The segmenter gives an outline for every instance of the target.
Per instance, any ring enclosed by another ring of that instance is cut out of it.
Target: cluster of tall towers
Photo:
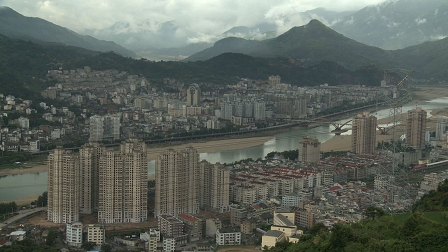
[[[200,208],[205,208],[213,210],[221,211],[229,207],[229,190],[230,170],[219,164],[211,164],[206,161],[199,162],[199,154],[195,148],[188,147],[183,150],[179,151],[168,149],[156,158],[155,185],[155,205],[154,216],[164,215],[195,214],[199,212]]]
[[[135,139],[130,139],[122,143],[118,149],[107,148],[97,143],[89,143],[80,148],[78,153],[58,147],[48,157],[48,203],[47,220],[57,223],[71,223],[79,220],[79,214],[92,214],[94,210],[98,212],[98,223],[119,223],[126,222],[135,223],[147,220],[147,158],[146,145],[142,142]]]

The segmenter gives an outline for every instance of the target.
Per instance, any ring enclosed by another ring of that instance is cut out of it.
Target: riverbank
[[[13,168],[1,169],[0,172],[0,176],[14,175],[25,174],[37,173],[46,172],[48,171],[48,169],[47,165],[37,164],[28,164],[30,165]]]

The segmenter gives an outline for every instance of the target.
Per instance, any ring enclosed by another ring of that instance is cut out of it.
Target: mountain
[[[252,56],[273,58],[274,57],[283,57],[292,58],[306,62],[315,63],[323,61],[333,61],[343,66],[353,69],[363,65],[374,63],[387,56],[387,52],[380,49],[362,44],[346,37],[332,30],[317,20],[312,20],[306,25],[293,28],[281,35],[275,38],[262,41],[257,41],[234,38],[226,38],[215,43],[214,46],[187,58],[186,61],[191,61],[206,60],[225,52],[244,53]]]
[[[46,75],[48,70],[53,69],[58,69],[64,63],[73,60],[79,60],[92,57],[99,54],[99,52],[91,51],[78,47],[66,46],[58,44],[36,44],[29,41],[17,40],[0,35],[0,93],[14,95],[23,98],[30,98],[38,95],[41,90],[47,86],[55,84],[46,81]]]
[[[448,80],[448,71],[446,71],[446,66],[448,66],[448,59],[447,55],[448,49],[448,38],[435,41],[430,41],[417,45],[398,50],[392,52],[392,58],[396,65],[407,69],[411,69],[416,71],[413,75],[413,77],[425,79]]]
[[[179,43],[179,38],[176,33],[178,26],[175,21],[170,21],[161,23],[150,19],[144,19],[146,20],[132,21],[121,21],[117,22],[110,27],[98,30],[86,30],[85,33],[87,34],[101,39],[114,41],[123,47],[128,48],[136,52],[149,50],[156,48],[165,48],[186,46],[186,42]]]
[[[68,29],[39,18],[26,17],[7,7],[0,7],[0,34],[7,36],[7,37],[34,41],[35,42],[45,42],[58,43],[64,45],[75,46],[95,51],[103,51],[101,52],[112,51],[127,56],[136,56],[133,52],[122,47],[113,42],[98,40],[90,36],[86,36],[80,35]]]
[[[174,61],[182,60],[193,54],[204,50],[213,46],[213,43],[208,43],[202,42],[204,43],[195,43],[182,47],[158,48],[148,48],[147,50],[139,52],[139,55],[147,59],[156,60],[156,61],[161,60],[176,60]]]
[[[264,22],[257,25],[253,27],[241,26],[233,27],[223,33],[223,37],[235,37],[247,39],[252,40],[261,40],[273,38],[277,35],[277,28],[275,24],[271,23]]]
[[[428,41],[437,40],[448,36],[448,1],[444,0],[430,0],[426,1],[416,0],[390,0],[380,4],[366,7],[351,15],[339,19],[332,24],[332,28],[348,37],[365,44],[386,49],[399,49],[418,44]]]

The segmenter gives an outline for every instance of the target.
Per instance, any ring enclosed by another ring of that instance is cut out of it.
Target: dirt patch
[[[261,251],[258,249],[254,246],[228,246],[226,247],[220,248],[216,251],[219,252],[248,252]]]

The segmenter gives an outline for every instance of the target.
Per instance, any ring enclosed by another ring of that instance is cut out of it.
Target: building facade
[[[201,94],[201,90],[198,84],[194,83],[190,84],[187,90],[187,106],[196,106],[200,105]]]
[[[301,144],[300,142],[299,149],[299,160],[304,163],[318,163],[320,159],[320,143],[317,138],[305,137],[304,136]]]
[[[427,112],[420,107],[407,111],[406,132],[406,144],[416,149],[423,149],[425,146],[426,121],[427,116]]]
[[[103,225],[97,224],[88,224],[87,227],[87,240],[88,242],[92,242],[99,246],[105,242],[105,229]]]
[[[217,230],[216,235],[216,244],[219,245],[241,245],[241,232],[236,228],[227,228],[225,229],[221,229]]]
[[[193,147],[189,147],[184,150],[178,152],[171,149],[166,150],[164,154],[158,156],[156,160],[155,183],[155,204],[154,217],[164,214],[172,215],[176,216],[182,213],[187,214],[195,214],[199,212],[199,187],[200,181],[199,166],[198,162],[199,158],[199,154]]]
[[[376,144],[377,144],[376,140],[376,136],[377,118],[371,115],[367,112],[362,113],[357,115],[353,118],[352,123],[352,133],[351,142],[352,152],[359,154],[371,153],[375,153]]]
[[[47,182],[48,197],[47,220],[56,223],[70,223],[79,221],[80,197],[80,169],[79,156],[76,155],[59,147],[48,155],[48,184]]]
[[[69,246],[80,247],[82,246],[83,240],[82,233],[83,235],[83,226],[81,222],[76,222],[72,223],[67,223],[66,226],[66,241]]]
[[[146,145],[142,142],[135,139],[131,139],[122,143],[119,150],[106,150],[99,159],[99,188],[98,221],[101,223],[119,223],[123,222],[128,223],[136,223],[146,221],[147,217],[147,176]]]
[[[229,192],[230,174],[230,170],[226,168],[222,165],[218,163],[216,164],[211,164],[207,161],[203,161],[199,163],[200,171],[200,183],[199,190],[200,188],[199,203],[201,208],[203,208],[219,212],[225,212],[229,210],[230,200]]]

